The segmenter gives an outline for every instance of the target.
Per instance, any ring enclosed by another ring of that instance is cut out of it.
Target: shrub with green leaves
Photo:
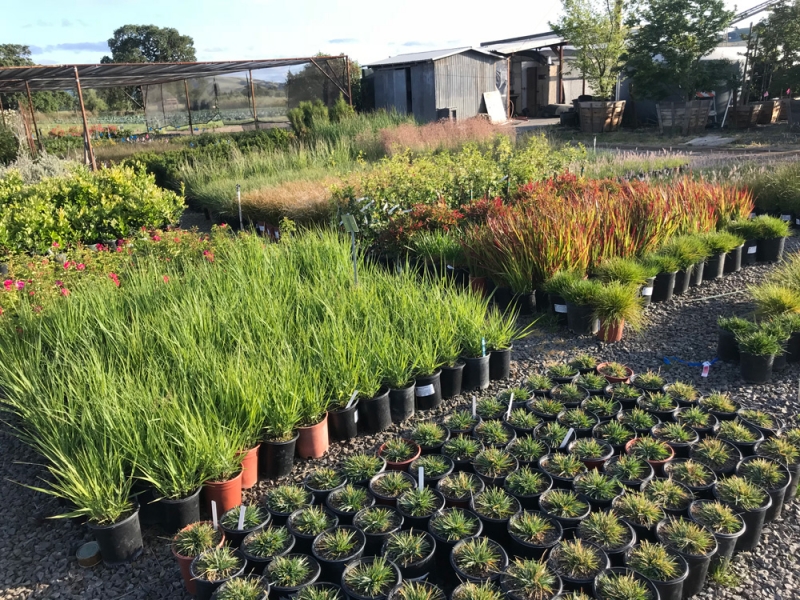
[[[737,420],[731,421],[721,421],[718,433],[718,437],[731,442],[746,443],[752,443],[757,441],[762,435],[749,426]]]
[[[551,398],[556,401],[566,404],[570,403],[574,404],[581,401],[587,397],[587,392],[582,388],[573,383],[557,385],[551,392]]]
[[[311,472],[306,479],[306,485],[315,490],[332,490],[345,482],[345,478],[340,472],[335,469],[327,467],[321,467]]]
[[[800,447],[792,443],[789,439],[781,438],[770,438],[758,446],[757,451],[757,455],[767,457],[780,462],[786,465],[796,465],[800,459]]]
[[[216,599],[221,600],[261,600],[267,591],[267,586],[257,578],[238,577],[230,580],[223,584],[216,593]]]
[[[737,412],[740,418],[750,424],[752,424],[765,429],[772,429],[776,427],[776,421],[774,417],[767,412],[755,409],[741,409]]]
[[[474,428],[474,434],[479,440],[485,444],[492,445],[505,445],[511,440],[513,433],[500,421],[485,421]]]
[[[650,411],[671,411],[677,408],[677,403],[674,398],[667,394],[663,393],[647,393],[639,402],[640,407]]]
[[[735,413],[739,407],[729,396],[728,394],[720,392],[713,392],[700,400],[699,403],[702,407],[710,411],[725,414]]]
[[[575,409],[570,409],[565,411],[558,416],[558,422],[570,428],[583,429],[588,429],[594,426],[599,420],[592,414],[580,408]]]
[[[737,474],[752,483],[768,491],[779,489],[788,483],[789,479],[789,475],[785,468],[773,460],[757,457],[742,462],[737,470]]]
[[[676,421],[688,427],[704,429],[709,427],[712,421],[711,419],[711,415],[699,406],[693,406],[691,407],[681,409],[676,415]]]
[[[564,404],[557,400],[546,398],[540,398],[530,403],[530,407],[532,411],[545,415],[551,416],[555,416],[564,410],[565,408]]]
[[[560,533],[551,520],[537,512],[527,511],[523,511],[509,518],[509,530],[512,535],[521,540],[530,544],[541,546],[545,546],[554,541]]]
[[[653,435],[658,439],[663,440],[669,443],[680,444],[689,444],[698,440],[698,434],[690,428],[680,423],[671,423],[667,422],[653,427]]]
[[[632,385],[624,383],[612,384],[611,390],[613,399],[631,400],[635,400],[641,396],[642,396],[642,391]]]
[[[364,509],[356,514],[353,520],[353,524],[365,533],[374,534],[381,534],[400,527],[403,518],[394,509],[376,506]]]
[[[493,419],[498,418],[506,411],[507,405],[500,401],[499,399],[491,397],[480,398],[476,404],[476,411],[479,416],[484,419]]]
[[[393,595],[399,600],[446,600],[446,596],[442,590],[430,583],[424,582],[419,582],[405,580]]]
[[[618,362],[609,362],[598,367],[598,372],[602,375],[607,377],[620,378],[628,377],[631,372],[627,366]]]
[[[287,522],[289,528],[295,531],[308,536],[316,536],[334,525],[335,521],[335,517],[328,512],[323,506],[309,506],[294,513],[290,516]]]
[[[423,448],[433,447],[443,443],[446,439],[447,433],[445,429],[439,425],[434,423],[423,422],[418,424],[411,432],[410,439]]]
[[[611,453],[611,449],[608,445],[601,442],[594,438],[580,438],[571,444],[570,452],[582,460],[599,459],[603,457],[608,457]]]
[[[716,478],[712,470],[704,464],[698,461],[690,459],[674,461],[665,467],[666,473],[671,477],[681,483],[691,488],[700,488],[708,486],[715,482]]]
[[[359,546],[359,539],[355,531],[351,529],[335,528],[324,532],[314,539],[313,544],[314,549],[322,556],[330,560],[341,560],[354,554],[357,550]]]
[[[579,474],[587,472],[587,468],[579,458],[572,454],[555,453],[547,456],[540,461],[540,467],[546,472],[553,476],[570,479],[573,478]]]
[[[542,421],[541,419],[534,414],[529,412],[523,408],[513,409],[510,415],[506,418],[506,422],[513,427],[524,430],[531,430]]]
[[[666,381],[659,373],[649,370],[636,376],[634,382],[635,385],[647,390],[654,390],[659,389],[665,385]]]
[[[412,458],[418,450],[416,449],[415,445],[401,438],[393,438],[386,442],[380,452],[380,455],[389,462],[397,463],[406,461]]]
[[[530,393],[528,389],[519,387],[513,387],[502,391],[498,395],[498,400],[506,406],[511,399],[513,394],[514,402],[522,402],[527,401],[530,397]]]
[[[501,590],[494,585],[491,581],[487,581],[479,583],[468,582],[462,584],[453,591],[452,600],[503,600],[505,597]]]
[[[612,399],[599,396],[593,396],[583,402],[582,407],[587,411],[595,414],[599,417],[611,417],[617,414],[621,409],[620,403]]]
[[[624,424],[629,426],[637,430],[650,430],[657,422],[657,418],[643,410],[636,407],[635,409],[623,411],[619,416],[619,421]]]
[[[547,375],[552,378],[569,378],[577,376],[579,373],[579,369],[573,365],[561,363],[559,364],[555,364],[548,366]]]
[[[531,390],[538,391],[549,391],[556,385],[548,375],[540,374],[534,374],[529,377],[526,383]]]
[[[452,469],[452,463],[443,456],[434,454],[428,455],[424,455],[412,462],[410,468],[412,473],[417,473],[419,468],[424,468],[424,473],[426,478],[431,477],[440,477]]]

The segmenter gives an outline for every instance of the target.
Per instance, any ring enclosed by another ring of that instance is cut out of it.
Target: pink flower
[[[18,291],[19,291],[23,290],[26,284],[25,285],[25,281],[19,280],[18,279],[15,283],[15,286]]]
[[[157,234],[152,236],[152,241],[157,242],[161,241],[161,237]]]
[[[169,281],[169,277],[165,275],[164,274],[163,279],[164,283],[168,283]]]
[[[63,287],[63,281],[59,280],[57,280],[54,282],[56,286],[61,287]]]
[[[113,272],[108,274],[108,276],[114,283],[118,288],[120,285],[119,279],[117,275]]]
[[[175,237],[174,239],[174,243],[180,243],[181,241],[182,240],[178,237]]]
[[[6,291],[11,290],[12,286],[13,288],[14,283],[12,280],[8,279],[3,281],[3,284]]]
[[[100,252],[104,251],[105,250],[105,246],[101,243],[98,243],[97,246],[97,251]]]
[[[30,292],[29,290],[29,296],[33,296],[35,295],[35,291],[31,290]]]
[[[117,254],[118,253],[123,252],[123,247],[118,245],[116,249]]]
[[[203,255],[209,262],[213,262],[214,260],[214,254],[207,250],[203,250]]]
[[[76,266],[77,270],[81,271],[85,270],[85,264],[83,263],[78,263]]]
[[[68,270],[72,264],[70,261],[65,261],[64,265],[63,266],[65,270]]]
[[[38,314],[39,313],[41,313],[42,309],[42,307],[37,305],[33,307],[33,311]]]
[[[70,295],[70,291],[66,288],[62,288],[61,290],[61,294],[66,297]]]
[[[60,246],[58,242],[53,242],[52,245],[52,247],[57,248],[61,247]]]

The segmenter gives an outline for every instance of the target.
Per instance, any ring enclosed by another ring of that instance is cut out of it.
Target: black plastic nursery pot
[[[491,381],[500,381],[508,379],[510,376],[511,354],[511,348],[502,349],[492,350],[489,354],[489,373]]]
[[[739,245],[727,254],[724,265],[724,273],[732,273],[740,271],[742,267],[742,258],[744,245]]]
[[[549,490],[553,488],[553,481],[549,474],[542,471],[539,472],[543,475],[546,481],[545,485],[541,491],[535,494],[521,494],[513,492],[506,482],[503,489],[518,500],[523,510],[532,510],[537,511],[540,509],[539,502],[541,495]],[[535,464],[530,465],[535,469],[537,468]]]
[[[691,554],[674,548],[670,548],[674,553],[682,557],[688,565],[689,573],[683,584],[683,597],[688,598],[699,593],[705,584],[712,558],[716,555],[718,549],[715,537],[715,545],[713,550],[704,555]],[[665,520],[659,523],[656,529],[656,534],[660,543],[666,543],[660,534],[660,530],[667,521]]]
[[[393,507],[382,507],[382,509],[390,511],[395,514],[396,524],[387,531],[378,533],[371,533],[361,530],[365,537],[365,546],[363,554],[367,556],[379,555],[385,541],[390,535],[399,531],[404,527],[404,520],[401,514]],[[363,509],[353,517],[353,521],[356,527],[358,527],[359,515],[368,509]]]
[[[441,374],[440,381],[442,398],[447,399],[460,395],[462,390],[464,368],[466,363],[461,358],[452,366],[443,366],[441,370]]]
[[[568,309],[566,300],[561,296],[554,294],[548,294],[548,298],[550,310],[550,314],[554,316],[558,325],[564,326],[568,325]]]
[[[626,567],[617,567],[613,566],[605,570],[596,576],[593,582],[592,590],[594,597],[600,600],[609,600],[609,598],[603,595],[598,588],[598,579],[602,576],[609,576],[613,574],[627,576],[631,576],[636,580],[642,583],[649,590],[649,597],[661,599],[658,591],[653,581],[641,574],[633,570]]]
[[[513,293],[510,287],[502,286],[495,287],[492,298],[497,307],[502,311],[507,310],[513,298]]]
[[[395,584],[391,586],[390,590],[386,593],[368,597],[360,595],[349,587],[346,582],[347,573],[361,564],[368,564],[374,562],[378,557],[372,556],[368,556],[351,562],[347,564],[341,579],[341,587],[346,596],[352,600],[386,600],[391,592],[402,583],[402,576],[398,567],[393,561],[386,561],[387,566],[393,570],[395,575]],[[283,594],[281,598],[286,597]]]
[[[680,554],[673,554],[674,558],[678,561],[681,575],[669,581],[659,581],[651,579],[650,580],[658,592],[659,596],[659,600],[681,600],[684,598],[683,591],[684,583],[689,575],[689,568],[685,559]],[[629,554],[626,557],[626,566],[628,566]]]
[[[404,388],[389,390],[389,401],[391,421],[396,424],[401,423],[411,417],[415,411],[415,383],[413,382]]]
[[[646,280],[644,285],[640,288],[639,295],[641,299],[642,306],[646,307],[651,304],[654,285],[655,277],[651,277]]]
[[[693,276],[690,282],[690,286],[694,287],[702,285],[704,279],[704,275],[706,264],[705,260],[701,262],[695,263],[693,270]]]
[[[774,355],[754,355],[744,352],[740,352],[740,372],[742,379],[749,383],[760,384],[766,383],[770,381],[772,377],[772,373],[775,357]]]
[[[653,303],[665,302],[672,299],[676,281],[676,276],[677,272],[661,272],[655,278],[653,288],[653,293],[651,299]]]
[[[594,335],[599,330],[599,322],[594,316],[594,309],[589,305],[581,305],[567,302],[567,321],[568,329],[578,335]]]
[[[768,494],[772,500],[771,505],[766,511],[764,517],[764,524],[772,523],[781,513],[784,504],[787,491],[792,481],[792,477],[787,467],[781,463],[777,463],[779,466],[785,478],[783,484],[773,488],[768,489],[762,485],[762,487]],[[744,458],[737,467],[736,473],[739,474],[743,464],[755,459],[764,458],[756,456],[750,456]]]
[[[350,407],[328,411],[328,420],[329,436],[333,439],[339,441],[343,441],[351,439],[357,436],[359,415],[358,410],[359,400],[355,400]]]
[[[416,377],[415,398],[416,410],[424,411],[425,410],[431,410],[439,406],[442,402],[441,383],[441,371],[440,369],[431,375]]]
[[[407,564],[403,564],[399,561],[395,562],[401,573],[403,580],[424,580],[435,567],[437,541],[426,529],[421,531],[425,537],[430,547],[427,555],[416,561]],[[388,538],[384,543],[381,553],[382,556],[386,556],[387,548],[389,541]]]
[[[637,539],[636,534],[633,528],[629,523],[622,521],[623,525],[629,529],[629,538],[627,542],[616,548],[603,548],[610,561],[610,565],[613,567],[622,567],[626,566],[626,557],[628,553],[638,540]],[[579,526],[576,530],[576,538],[582,538],[580,528]]]
[[[190,524],[200,521],[200,493],[202,488],[198,488],[198,490],[187,497],[175,500],[167,499],[160,500],[161,510],[161,524],[170,534],[178,531]]]
[[[673,292],[676,295],[684,295],[689,289],[694,272],[694,265],[690,265],[686,269],[680,270],[676,273],[675,282]]]
[[[138,480],[132,485],[131,496],[135,498],[139,508],[139,520],[140,524],[145,526],[158,524],[162,520],[160,501],[156,501],[156,497],[153,488],[144,482]]]
[[[762,239],[758,241],[756,257],[759,262],[777,262],[781,260],[784,250],[786,238],[782,237],[780,238]]]
[[[265,520],[255,527],[248,529],[240,530],[227,527],[220,522],[220,527],[222,528],[225,538],[225,543],[235,548],[239,548],[244,538],[251,533],[258,532],[264,529],[269,523],[271,519],[271,514],[267,512]],[[241,508],[237,507],[226,512],[233,512],[238,516],[239,509]]]
[[[496,550],[500,557],[499,564],[497,570],[487,577],[478,577],[464,571],[456,564],[455,558],[459,547],[468,542],[470,538],[462,540],[456,543],[450,555],[450,563],[451,567],[462,581],[468,581],[476,583],[481,583],[487,581],[497,581],[507,566],[509,562],[508,554],[502,545],[491,538],[483,537]]]
[[[445,508],[445,500],[443,495],[437,489],[431,489],[432,493],[437,497],[437,508],[429,514],[424,516],[414,516],[408,513],[398,504],[398,512],[403,516],[404,522],[404,528],[424,531],[428,531],[428,524],[433,514]]]
[[[294,516],[306,508],[301,508],[291,514],[286,522],[287,529],[295,538],[294,552],[310,555],[312,551],[312,543],[318,534],[307,534],[297,530],[292,524]],[[330,510],[326,510],[326,512],[332,520],[331,528],[338,527],[339,523],[338,517]]]
[[[462,391],[482,390],[488,388],[490,381],[490,373],[489,369],[490,355],[474,358],[464,357],[465,367],[463,377]]]
[[[246,560],[241,560],[241,566],[239,570],[229,577],[218,580],[207,580],[197,575],[196,569],[196,565],[200,555],[192,561],[190,568],[191,575],[195,583],[196,589],[195,600],[211,600],[212,596],[216,590],[228,581],[244,574],[246,564]]]
[[[512,555],[531,559],[540,560],[545,556],[545,554],[563,539],[564,533],[563,527],[559,521],[551,516],[543,513],[539,513],[543,518],[547,519],[554,528],[554,532],[551,537],[540,544],[535,544],[522,539],[517,536],[511,531],[510,526],[508,532],[511,542]]]
[[[766,511],[771,507],[772,499],[768,494],[764,505],[752,510],[745,510],[732,506],[733,510],[741,517],[745,525],[744,533],[737,539],[734,552],[750,551],[757,547],[761,539]],[[715,488],[715,498],[720,499]]]
[[[800,463],[787,466],[791,475],[791,482],[784,498],[784,505],[788,505],[793,502],[797,494],[797,489],[800,484]]]
[[[534,292],[525,292],[527,293],[514,294],[510,307],[518,310],[521,316],[531,316],[536,310],[537,299]]]
[[[294,462],[296,443],[299,435],[295,433],[292,439],[287,441],[272,441],[266,440],[262,442],[259,452],[258,466],[259,474],[263,479],[275,479],[287,476],[291,473]],[[329,428],[330,426],[330,416],[329,418]]]
[[[793,332],[790,337],[787,343],[787,361],[792,363],[800,361],[800,332]]]
[[[536,312],[540,313],[544,313],[549,312],[550,308],[549,301],[549,295],[546,291],[539,289],[535,289],[534,292],[535,307]]]
[[[755,240],[747,240],[744,244],[742,255],[742,266],[749,266],[755,264],[757,259],[757,250],[758,242]]]
[[[706,259],[705,266],[703,273],[703,279],[709,281],[721,278],[723,274],[725,261],[727,253],[722,252]]]
[[[742,526],[740,530],[732,534],[719,532],[714,534],[717,544],[717,552],[712,559],[711,564],[712,568],[728,560],[732,557],[738,540],[746,531],[746,526],[742,519]],[[693,521],[697,522],[693,514],[694,507],[700,505],[704,502],[708,502],[713,500],[696,500],[689,506],[689,516]]]
[[[319,580],[321,573],[321,568],[317,560],[310,555],[294,553],[285,556],[294,558],[301,557],[305,559],[309,565],[311,570],[311,574],[306,582],[299,586],[291,587],[285,587],[271,584],[270,589],[270,600],[278,600],[289,597],[307,586],[315,583]]]
[[[718,328],[717,357],[724,362],[738,362],[740,358],[739,346],[734,333],[726,329]]]
[[[587,578],[573,578],[559,573],[562,581],[564,592],[583,592],[586,594],[592,594],[595,575]],[[601,564],[597,572],[601,572],[611,567],[608,557],[602,549],[594,543],[584,542],[584,545],[590,546],[599,549]],[[564,539],[568,539],[566,535]]]
[[[375,397],[368,399],[362,399],[358,404],[358,419],[361,429],[368,434],[373,434],[378,433],[390,427],[392,423],[391,406],[388,388],[382,388]]]
[[[364,532],[353,526],[341,525],[336,529],[344,529],[353,532],[358,540],[355,550],[347,556],[339,559],[326,558],[319,553],[315,543],[312,543],[312,552],[314,559],[316,559],[320,566],[321,572],[320,578],[328,582],[333,582],[340,581],[346,565],[351,561],[361,558],[364,554],[366,545],[366,538]]]
[[[239,549],[239,551],[246,560],[246,572],[261,575],[268,564],[277,557],[286,555],[293,551],[295,542],[294,536],[290,535],[289,542],[286,548],[273,556],[265,557],[255,556],[247,551],[247,544],[246,537]]]
[[[111,525],[101,526],[88,522],[88,526],[99,546],[102,559],[105,566],[114,567],[128,563],[139,557],[143,550],[143,545],[139,517],[138,506],[133,512],[123,519]]]

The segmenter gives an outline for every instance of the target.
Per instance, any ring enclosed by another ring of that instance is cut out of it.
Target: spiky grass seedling
[[[397,574],[391,563],[382,557],[376,557],[369,561],[363,561],[346,570],[343,577],[344,582],[348,587],[362,596],[375,597],[387,594],[398,582]]]
[[[638,375],[635,380],[635,385],[648,390],[654,390],[659,389],[664,386],[666,382],[660,374],[651,370],[645,372]]]
[[[540,418],[524,409],[513,409],[506,420],[508,424],[520,429],[531,430],[541,422]]]
[[[291,515],[287,524],[297,532],[310,536],[316,536],[334,525],[334,517],[326,511],[324,507],[320,506],[309,506]]]
[[[459,569],[470,576],[478,578],[488,577],[502,570],[502,555],[497,544],[485,537],[469,538],[458,544],[452,551],[453,560]]]
[[[534,462],[547,453],[548,449],[544,442],[529,435],[518,437],[506,447],[507,451],[521,461],[530,462]]]
[[[542,494],[540,498],[540,505],[543,510],[554,516],[562,518],[576,518],[585,514],[589,508],[587,503],[580,499],[575,492],[568,490],[552,489]]]
[[[555,387],[551,394],[551,398],[562,403],[577,403],[586,398],[587,394],[585,390],[572,383],[567,384],[563,384]]]
[[[366,507],[369,503],[370,497],[368,491],[363,487],[349,484],[331,493],[328,500],[331,506],[344,513],[355,513]]]
[[[593,500],[606,501],[611,500],[618,495],[622,493],[623,487],[619,480],[613,477],[595,470],[590,470],[587,474],[576,476],[574,484],[576,491]]]
[[[543,600],[552,597],[558,585],[558,579],[545,562],[528,559],[517,558],[507,566],[503,578],[505,589],[516,597],[528,600]]]
[[[680,423],[663,423],[653,428],[653,435],[662,440],[674,443],[686,444],[698,440],[698,434],[691,429]]]
[[[775,420],[773,416],[763,411],[754,409],[743,409],[738,412],[741,419],[758,426],[767,429],[773,429],[775,426]]]
[[[498,399],[507,407],[512,395],[514,398],[514,402],[524,402],[530,398],[530,393],[528,389],[519,387],[513,387],[502,391],[498,395]]]
[[[288,514],[305,506],[309,506],[312,501],[312,496],[310,492],[296,485],[282,485],[268,491],[265,498],[265,504],[272,512],[283,514]]]
[[[787,439],[781,438],[770,438],[761,444],[757,450],[757,454],[780,462],[786,465],[796,465],[800,460],[800,448],[792,443]]]
[[[558,448],[565,438],[569,431],[569,428],[558,422],[553,421],[545,423],[540,426],[535,430],[534,435],[539,439],[551,447]]]
[[[394,596],[400,600],[446,600],[446,596],[442,590],[431,584],[426,582],[404,581],[401,586],[396,592]]]
[[[247,505],[245,508],[245,516],[242,530],[248,530],[253,529],[264,523],[268,518],[268,513],[263,509],[254,505]],[[226,528],[232,530],[239,530],[240,506],[225,512],[220,522]]]
[[[526,467],[523,467],[510,474],[506,480],[506,488],[512,493],[519,496],[533,496],[539,494],[547,488],[548,482],[543,474]]]
[[[390,535],[385,546],[385,556],[390,560],[404,567],[419,561],[426,557],[431,551],[432,547],[428,538],[425,533],[418,531],[410,530],[397,532]]]
[[[700,395],[696,388],[693,385],[678,381],[669,386],[667,393],[674,399],[686,402],[695,402],[699,399]]]
[[[585,373],[576,380],[577,385],[588,390],[602,390],[608,385],[607,380],[603,377],[594,373]]]
[[[787,483],[788,477],[784,468],[776,462],[765,458],[754,458],[743,462],[738,470],[738,474],[750,482],[766,490],[772,490],[779,489]]]
[[[605,469],[606,474],[621,480],[634,482],[643,480],[651,470],[649,466],[643,459],[629,455],[622,455],[609,461]]]
[[[760,436],[755,430],[737,419],[732,421],[721,421],[718,433],[718,437],[728,441],[740,443],[752,443],[758,440]]]
[[[634,400],[642,396],[642,392],[637,388],[629,384],[622,383],[612,385],[612,397],[615,399],[630,400]]]
[[[390,462],[397,463],[408,460],[413,457],[416,451],[412,444],[401,438],[394,438],[387,441],[380,452],[381,456]]]
[[[692,493],[673,479],[652,479],[644,491],[645,495],[654,502],[663,508],[675,510],[686,508],[693,499]]]
[[[723,441],[715,438],[706,438],[694,447],[692,451],[692,457],[713,469],[720,470],[727,466],[732,464],[736,459],[736,455],[731,447]]]
[[[215,598],[218,600],[261,600],[264,596],[266,592],[266,587],[258,578],[234,578],[225,583],[216,593]]]
[[[242,543],[243,548],[251,555],[262,558],[270,558],[285,552],[289,547],[292,541],[292,536],[286,527],[282,526],[270,526],[258,532],[253,533],[247,536]]]
[[[606,445],[593,438],[580,438],[573,443],[569,451],[581,460],[598,459],[611,453],[610,448]]]
[[[319,535],[313,542],[315,550],[324,557],[331,560],[340,560],[351,555],[356,551],[358,543],[358,539],[355,531],[349,529],[335,528]]]
[[[741,583],[741,579],[738,574],[734,571],[730,559],[726,559],[711,569],[709,573],[709,578],[713,583],[722,587],[729,588],[738,587]]]
[[[436,495],[432,489],[423,487],[422,489],[414,489],[407,491],[400,496],[397,501],[398,506],[405,514],[416,517],[422,517],[432,515],[440,506],[440,497]]]
[[[579,429],[588,429],[594,426],[598,422],[595,416],[582,409],[578,408],[576,409],[566,410],[558,416],[558,422],[569,427]]]
[[[485,444],[494,445],[500,445],[507,444],[511,438],[511,433],[504,425],[501,421],[485,421],[479,425],[474,429],[474,433],[479,440]]]
[[[465,461],[474,459],[482,450],[483,446],[481,442],[473,438],[462,436],[456,436],[445,442],[442,448],[442,453],[455,461]]]
[[[528,378],[526,384],[531,390],[538,391],[548,391],[554,387],[554,382],[547,375],[539,374],[534,374]]]
[[[654,581],[662,582],[675,580],[680,574],[679,569],[679,561],[663,544],[642,540],[631,550],[628,560],[628,566]]]
[[[480,523],[472,514],[460,508],[448,508],[431,517],[430,528],[439,536],[448,541],[453,542],[470,537],[476,534],[479,528]]]
[[[506,519],[517,513],[520,509],[519,501],[501,488],[488,488],[473,498],[474,510],[485,517],[496,519]]]
[[[380,475],[371,485],[373,490],[382,496],[389,498],[396,498],[405,492],[412,489],[414,484],[406,474],[402,472],[393,471]]]
[[[602,562],[602,556],[596,547],[590,545],[579,539],[562,541],[554,547],[549,558],[548,563],[555,572],[563,576],[567,576],[574,579],[587,579],[599,572],[605,566]]]
[[[469,498],[470,494],[476,494],[481,488],[481,482],[476,476],[470,473],[461,471],[450,475],[442,479],[437,486],[440,492],[447,498],[458,500],[463,500]]]
[[[617,414],[621,409],[621,405],[617,402],[610,398],[606,398],[599,396],[593,396],[586,400],[582,405],[584,409],[601,417],[611,417]]]
[[[663,393],[647,393],[639,402],[640,407],[652,411],[670,411],[677,408],[677,403],[670,395]]]
[[[707,554],[716,547],[716,542],[712,533],[703,526],[681,517],[679,518],[671,518],[659,527],[659,535],[667,546],[688,554],[701,556]]]
[[[664,518],[664,511],[658,504],[642,493],[634,492],[625,494],[616,499],[613,506],[620,516],[632,523],[645,527],[651,527],[655,525]]]
[[[474,462],[475,469],[482,474],[491,477],[501,477],[506,476],[513,471],[516,465],[516,461],[511,454],[499,448],[487,448],[477,456]]]
[[[505,596],[491,581],[481,582],[482,583],[466,582],[459,586],[453,593],[452,600],[503,600]]]
[[[631,533],[630,529],[613,510],[605,512],[593,512],[586,519],[582,520],[578,528],[580,538],[594,543],[607,550],[619,548],[631,541]]]
[[[412,462],[411,468],[413,472],[417,472],[421,466],[424,470],[425,477],[438,477],[444,475],[451,467],[452,463],[445,459],[442,455],[432,454],[421,456],[421,457]]]
[[[741,510],[754,510],[764,505],[766,501],[767,496],[763,489],[751,482],[740,476],[731,476],[717,482],[716,487],[716,492],[719,499],[723,502]]]
[[[558,533],[558,531],[552,522],[547,518],[536,512],[524,511],[512,517],[509,522],[509,531],[517,538],[530,544],[542,546],[553,540]]]
[[[709,467],[698,461],[689,459],[677,461],[667,466],[667,472],[672,478],[685,485],[695,488],[699,488],[707,486],[714,482],[716,478]]]
[[[354,482],[367,480],[377,474],[383,466],[384,462],[380,457],[363,453],[359,453],[345,458],[342,463],[341,468],[343,473],[349,480]]]
[[[597,358],[585,353],[583,353],[578,355],[569,361],[568,365],[575,369],[582,370],[592,370],[596,368],[598,364]]]
[[[642,409],[636,408],[635,409],[624,411],[621,413],[619,418],[620,422],[637,430],[649,430],[657,423],[657,419]]]
[[[610,362],[598,367],[598,372],[602,375],[614,378],[624,378],[628,376],[630,372],[626,366],[618,362]]]
[[[505,412],[507,407],[499,399],[491,397],[486,397],[478,400],[476,404],[476,413],[484,419],[495,419],[500,417]]]
[[[594,435],[599,439],[604,440],[613,445],[621,446],[636,437],[636,433],[632,429],[618,421],[612,420],[608,422],[599,424],[594,430]]]
[[[450,415],[445,419],[444,424],[452,431],[467,431],[472,429],[477,424],[478,420],[477,418],[472,416],[471,412],[467,410],[457,410]]]
[[[537,413],[547,416],[554,416],[565,410],[564,404],[557,400],[546,398],[540,398],[530,403],[531,410]]]
[[[572,454],[565,454],[558,453],[549,455],[547,458],[540,460],[540,467],[553,476],[564,478],[573,478],[578,474],[583,473],[587,470],[585,466],[578,457]]]
[[[374,506],[362,511],[354,518],[354,524],[363,531],[370,534],[376,534],[385,533],[398,527],[401,523],[400,516],[393,510],[386,508]]]
[[[345,478],[340,472],[335,469],[327,467],[321,467],[311,472],[306,479],[306,484],[311,488],[315,490],[331,490],[344,483]]]
[[[705,501],[694,503],[691,508],[691,515],[694,520],[707,527],[714,533],[733,534],[741,530],[743,523],[741,518],[735,513],[731,507],[720,502]]]
[[[606,600],[651,600],[653,595],[650,589],[644,581],[635,577],[634,573],[624,573],[610,572],[599,575],[596,580],[595,584],[598,596]]]
[[[711,415],[702,408],[698,406],[693,406],[681,410],[676,416],[677,422],[686,426],[694,428],[705,428],[709,426],[711,422]]]
[[[567,364],[555,364],[548,366],[547,375],[553,379],[574,377],[579,374],[579,368]]]
[[[410,437],[412,441],[425,448],[436,446],[443,443],[447,435],[446,430],[441,426],[434,423],[424,422],[418,424],[411,432]]]
[[[205,551],[197,558],[194,567],[194,572],[198,578],[208,581],[218,581],[230,578],[240,570],[243,566],[243,559],[236,555],[234,549],[227,546],[223,546]]]
[[[292,596],[292,600],[344,600],[344,596],[338,587],[329,586],[328,584],[312,584],[303,587],[301,590]]]
[[[738,407],[727,394],[720,392],[714,392],[709,395],[699,400],[699,404],[707,410],[723,414],[735,413]]]
[[[175,536],[173,543],[174,548],[177,553],[183,556],[194,557],[217,546],[221,540],[222,532],[215,530],[210,523],[198,523],[192,527],[184,529]]]
[[[631,446],[629,453],[634,456],[651,461],[660,461],[667,460],[673,453],[669,446],[665,442],[649,437],[638,438]]]

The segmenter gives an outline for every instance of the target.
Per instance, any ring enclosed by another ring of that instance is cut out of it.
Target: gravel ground
[[[87,529],[68,520],[50,520],[62,510],[57,500],[23,486],[37,484],[44,471],[35,465],[38,456],[14,438],[7,426],[0,426],[0,506],[5,507],[0,532],[0,600],[15,600],[48,598],[121,600],[126,599],[188,599],[164,532],[146,528],[144,554],[132,564],[112,570],[101,565],[82,570],[75,558],[76,548],[92,538]],[[589,337],[579,338],[543,324],[527,339],[514,346],[511,381],[493,385],[487,393],[495,393],[514,383],[522,383],[532,372],[553,361],[561,361],[587,351],[603,360],[618,360],[638,371],[662,368],[669,380],[693,381],[702,390],[727,390],[746,407],[760,407],[785,416],[795,415],[800,365],[795,364],[775,376],[770,385],[750,386],[739,378],[738,366],[715,363],[707,379],[700,378],[700,369],[676,364],[667,371],[662,356],[675,356],[694,363],[715,357],[717,315],[744,315],[753,310],[746,293],[736,293],[763,279],[771,266],[754,266],[716,282],[708,282],[665,305],[648,308],[649,327],[639,335],[627,334],[621,344],[604,345]],[[796,502],[774,523],[767,527],[757,552],[739,554],[732,565],[740,582],[733,588],[710,587],[697,598],[786,600],[799,597],[797,562],[800,555],[800,506]],[[440,408],[382,434],[333,445],[327,455],[318,461],[298,461],[290,479],[299,482],[309,470],[321,464],[336,464],[346,455],[363,450],[372,451],[393,432],[405,431],[417,420],[440,417],[459,404],[467,406],[469,398],[463,397],[444,402]],[[274,482],[262,482],[245,494],[245,501],[258,501]],[[787,251],[800,250],[799,240],[788,240]]]

